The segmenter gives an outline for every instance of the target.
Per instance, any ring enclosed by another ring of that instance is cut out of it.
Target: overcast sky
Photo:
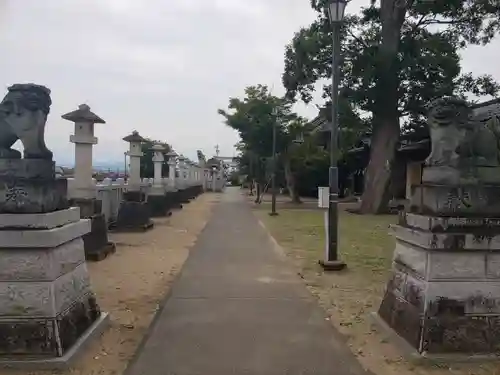
[[[281,83],[284,46],[301,26],[306,26],[316,17],[307,0],[0,0],[0,83],[4,94],[7,86],[15,83],[32,82],[48,86],[52,91],[53,103],[46,132],[47,144],[54,152],[57,161],[73,161],[73,145],[68,141],[73,129],[72,123],[60,119],[61,115],[77,108],[79,104],[86,103],[108,123],[95,126],[99,143],[94,149],[95,161],[122,160],[127,144],[121,139],[135,129],[142,135],[163,140],[171,144],[178,152],[194,158],[199,148],[209,157],[214,153],[214,145],[219,144],[222,155],[231,156],[238,138],[235,132],[225,126],[216,109],[227,107],[229,96],[242,96],[245,86],[260,83],[270,85],[278,95],[284,92]],[[500,81],[499,44],[498,40],[487,47],[475,48],[465,52],[463,68],[477,74],[491,73]],[[301,105],[296,110],[311,119],[316,113],[315,107]],[[347,12],[354,12],[370,0],[353,0]]]

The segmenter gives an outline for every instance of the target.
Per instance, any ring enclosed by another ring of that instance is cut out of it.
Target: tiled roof
[[[500,117],[500,99],[495,99],[489,101],[473,105],[473,115],[474,119],[483,122],[487,121],[494,116]]]

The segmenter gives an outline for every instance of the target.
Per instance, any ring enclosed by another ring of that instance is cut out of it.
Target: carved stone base
[[[67,181],[64,179],[55,179],[54,166],[54,162],[50,160],[26,159],[0,159],[0,213],[44,213],[64,209],[69,207],[67,200]]]
[[[143,231],[153,228],[153,223],[150,219],[151,215],[150,208],[147,202],[122,201],[119,208],[117,220],[112,229],[116,231]]]
[[[490,225],[485,229],[480,219],[457,218],[441,218],[408,214],[403,220],[407,226],[396,225],[393,230],[396,237],[392,275],[388,283],[378,314],[390,327],[420,353],[495,354],[500,351],[500,240],[500,220],[489,221]]]
[[[78,209],[72,208],[59,213],[48,213],[49,218],[37,227],[36,220],[42,214],[20,214],[15,226],[0,225],[0,237],[4,236],[0,249],[0,366],[5,360],[22,362],[38,358],[50,359],[64,356],[101,315],[100,310],[91,288],[89,276],[85,261],[84,244],[81,236],[89,232],[90,227],[88,221],[80,219]],[[23,221],[27,225],[23,230],[20,225]],[[11,218],[19,215],[7,214]]]
[[[49,180],[36,180],[8,179],[4,178],[0,180],[0,213],[42,213],[65,209],[69,207],[67,199],[67,182],[65,179]]]
[[[476,217],[483,218],[500,216],[500,186],[490,185],[460,185],[454,186],[423,184],[421,185],[413,186],[409,207],[410,212],[435,216],[464,217]]]
[[[163,217],[171,215],[169,202],[165,195],[148,195],[147,201],[150,211],[152,217]]]
[[[28,360],[39,357],[50,358],[63,356],[87,329],[98,319],[101,313],[93,295],[88,295],[73,304],[66,310],[54,317],[19,319],[14,318],[0,317],[0,360]]]

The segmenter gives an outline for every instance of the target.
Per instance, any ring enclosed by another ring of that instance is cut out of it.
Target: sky
[[[235,156],[234,145],[238,140],[237,134],[225,125],[216,109],[227,108],[229,97],[241,97],[246,86],[260,83],[269,85],[277,95],[285,93],[281,83],[284,48],[298,30],[309,25],[316,17],[307,0],[0,0],[0,84],[3,94],[11,84],[34,82],[51,88],[53,102],[46,129],[46,142],[60,164],[71,164],[74,159],[74,145],[68,141],[74,124],[61,119],[61,115],[77,108],[79,104],[85,103],[107,122],[94,127],[99,143],[94,148],[94,163],[121,161],[129,145],[121,139],[136,129],[143,136],[164,141],[172,145],[177,152],[196,160],[196,150],[200,149],[210,158],[215,152],[215,146],[219,145],[221,156]],[[463,68],[476,74],[490,73],[500,82],[500,66],[496,62],[500,56],[500,41],[496,40],[488,46],[471,48],[464,53]],[[311,105],[298,104],[295,109],[303,116],[313,118],[317,112],[314,104],[321,103],[320,92]],[[353,13],[370,0],[352,0],[346,12]]]

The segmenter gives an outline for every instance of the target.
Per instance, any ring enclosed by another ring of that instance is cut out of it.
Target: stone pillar
[[[90,220],[80,218],[80,208],[70,207],[67,197],[67,179],[56,177],[52,153],[45,147],[44,134],[45,120],[51,104],[50,90],[42,86],[31,84],[17,84],[9,88],[8,100],[0,104],[5,121],[23,137],[25,158],[21,159],[18,152],[7,147],[0,150],[0,330],[1,340],[0,367],[58,367],[66,365],[85,345],[92,336],[99,335],[106,326],[108,314],[101,312],[92,288],[86,264],[82,236],[90,232]],[[14,133],[0,133],[0,145],[11,145]],[[30,106],[26,106],[28,98]]]
[[[80,208],[80,212],[81,218],[88,218],[91,222],[91,232],[84,235],[83,237],[86,259],[89,260],[100,261],[116,251],[115,244],[108,241],[107,222],[101,208],[103,203],[96,198],[96,188],[95,183],[92,177],[92,151],[93,145],[97,144],[98,140],[94,135],[94,123],[105,124],[104,120],[91,111],[89,105],[83,104],[76,110],[68,113],[62,116],[63,119],[74,122],[74,134],[70,136],[70,141],[75,144],[75,177],[73,182],[73,187],[71,204]]]
[[[500,344],[500,217],[500,149],[491,129],[497,128],[498,122],[486,124],[476,120],[465,102],[455,98],[442,98],[430,104],[429,121],[432,149],[422,176],[422,182],[412,185],[410,203],[400,215],[398,224],[391,228],[396,240],[392,270],[383,299],[375,318],[382,327],[399,335],[397,347],[411,347],[415,353],[430,359],[445,360],[470,359],[476,355],[497,355]],[[472,117],[471,122],[467,124],[465,120]],[[402,346],[401,339],[407,341]]]
[[[134,131],[130,134],[122,139],[129,143],[129,150],[127,153],[130,159],[129,177],[127,191],[123,193],[123,199],[119,207],[117,220],[112,229],[118,231],[143,231],[153,228],[153,223],[151,217],[150,207],[147,203],[146,195],[141,190],[140,165],[140,160],[143,155],[141,150],[141,146],[145,139],[139,135],[138,131]]]

